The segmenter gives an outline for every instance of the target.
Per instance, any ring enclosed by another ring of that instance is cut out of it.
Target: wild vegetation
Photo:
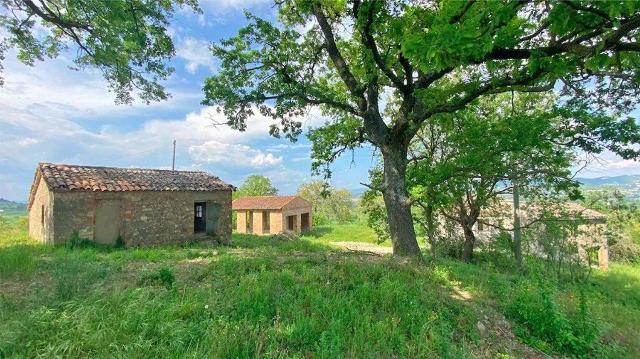
[[[545,275],[545,267],[528,258],[528,274],[515,274],[502,256],[478,254],[475,264],[428,256],[418,261],[343,250],[331,243],[348,240],[375,243],[376,235],[360,223],[319,227],[294,241],[234,234],[231,246],[199,244],[153,248],[112,249],[90,245],[50,247],[27,239],[24,218],[2,219],[0,239],[0,357],[102,356],[223,357],[329,357],[344,356],[367,357],[545,357],[543,353],[598,357],[637,357],[640,353],[637,337],[640,333],[640,267],[615,263],[609,272],[598,272],[585,283],[559,282]]]

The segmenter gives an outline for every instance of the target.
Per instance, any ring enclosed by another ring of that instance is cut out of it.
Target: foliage
[[[369,227],[373,229],[376,234],[379,243],[381,243],[390,240],[389,227],[382,197],[375,191],[371,190],[367,190],[363,195],[361,202],[362,209],[367,216],[367,223]]]
[[[405,183],[409,143],[437,117],[455,113],[483,96],[512,91],[525,92],[550,90],[562,79],[566,111],[597,116],[575,116],[576,129],[605,138],[614,137],[617,141],[601,143],[628,158],[638,156],[633,144],[638,142],[638,129],[633,120],[613,121],[603,113],[624,114],[637,104],[638,34],[638,8],[636,3],[619,1],[597,2],[551,2],[542,7],[538,2],[520,1],[493,2],[455,1],[430,4],[425,2],[284,0],[277,2],[279,24],[274,24],[248,13],[248,23],[237,35],[213,45],[213,53],[221,62],[220,72],[206,80],[204,104],[221,106],[231,128],[245,130],[247,118],[258,111],[272,119],[270,134],[295,139],[301,132],[300,115],[310,107],[318,106],[332,120],[311,132],[313,169],[330,176],[329,165],[342,153],[368,143],[379,149],[384,163],[382,188],[390,235],[399,254],[419,254],[411,219],[410,201]],[[577,135],[573,145],[595,152],[602,151],[602,146],[590,147],[589,136]]]
[[[158,284],[164,286],[168,291],[172,288],[175,281],[174,271],[170,268],[164,267],[156,271],[144,273],[141,276],[140,281],[139,279],[140,284]]]
[[[63,55],[75,56],[74,63],[78,69],[94,67],[101,71],[115,95],[117,103],[130,103],[134,94],[147,102],[167,99],[169,95],[159,82],[169,77],[173,70],[167,63],[176,52],[167,27],[177,8],[190,8],[199,12],[196,0],[151,1],[139,0],[85,0],[81,1],[61,0],[49,0],[37,2],[29,0],[2,0],[0,4],[0,28],[4,33],[0,43],[0,61],[3,52],[10,48],[17,49],[17,59],[30,66],[38,61]]]
[[[258,175],[249,175],[245,180],[239,188],[233,193],[233,197],[237,198],[245,196],[256,196],[277,195],[278,191],[273,185],[270,179],[264,176]]]
[[[314,224],[320,225],[324,225],[332,223],[346,223],[355,219],[355,204],[353,200],[351,192],[347,189],[339,189],[329,185],[328,183],[320,180],[314,180],[300,185],[297,191],[297,195],[311,202],[313,210],[313,218]]]
[[[539,275],[533,285],[529,282],[521,283],[517,290],[512,302],[507,309],[507,315],[518,323],[516,334],[522,338],[527,343],[545,352],[556,352],[573,356],[589,356],[599,335],[600,329],[597,322],[590,313],[585,292],[581,289],[578,294],[578,309],[572,316],[557,303],[556,293],[552,286]]]
[[[609,254],[611,260],[630,263],[640,263],[640,211],[635,203],[626,201],[623,194],[616,190],[600,190],[587,192],[584,200],[584,204],[589,207],[607,214],[607,236],[609,244]]]

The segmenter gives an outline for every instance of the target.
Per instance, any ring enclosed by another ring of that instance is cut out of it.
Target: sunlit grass
[[[318,227],[298,240],[284,241],[275,237],[236,235],[228,246],[206,244],[123,249],[50,247],[27,239],[25,219],[15,219],[3,222],[0,238],[0,357],[141,357],[470,357],[527,356],[527,347],[513,338],[481,337],[476,324],[504,311],[511,299],[516,283],[530,280],[496,261],[486,259],[472,265],[449,259],[413,261],[341,251],[331,242],[376,242],[374,233],[364,225],[355,224]],[[601,341],[607,344],[599,356],[639,357],[638,340],[640,321],[640,268],[632,266],[613,265],[610,272],[596,272],[588,286],[592,313],[603,325]],[[576,292],[574,285],[566,285],[557,292],[562,302],[571,304]]]

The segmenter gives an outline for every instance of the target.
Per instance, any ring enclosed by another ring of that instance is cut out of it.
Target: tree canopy
[[[353,212],[355,205],[350,191],[346,189],[339,189],[329,185],[327,182],[320,180],[315,180],[301,184],[297,191],[297,195],[311,202],[313,208],[314,218],[314,223],[318,225],[332,223],[345,223],[354,218]]]
[[[169,95],[160,82],[168,77],[174,71],[167,63],[176,53],[168,31],[169,23],[177,7],[188,7],[198,12],[197,0],[84,0],[80,1],[64,0],[0,0],[0,29],[5,30],[7,34],[0,39],[0,62],[7,48],[16,48],[18,60],[30,65],[47,57],[56,57],[67,49],[71,49],[77,68],[94,67],[101,71],[119,103],[130,103],[136,96],[147,102],[167,99]]]
[[[312,132],[314,169],[328,172],[328,165],[344,151],[369,142],[380,150],[383,160],[383,181],[381,185],[395,254],[419,254],[412,223],[409,197],[405,183],[408,149],[412,140],[436,115],[457,112],[480,97],[508,91],[526,92],[550,90],[561,85],[562,93],[577,106],[623,113],[635,105],[638,93],[639,36],[640,16],[637,3],[622,1],[402,1],[348,1],[284,0],[278,2],[280,25],[248,14],[249,23],[237,35],[214,46],[213,54],[221,60],[221,70],[205,82],[205,104],[222,106],[230,126],[243,130],[248,117],[258,111],[274,119],[270,134],[294,137],[300,133],[299,115],[310,106],[320,106],[332,122]]]
[[[261,175],[249,175],[245,180],[238,188],[233,194],[234,198],[246,196],[256,196],[277,195],[278,191],[269,178]]]

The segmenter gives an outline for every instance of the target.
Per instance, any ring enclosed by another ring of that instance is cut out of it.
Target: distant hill
[[[622,175],[618,176],[609,176],[593,178],[578,178],[577,180],[582,183],[585,187],[604,186],[640,186],[640,175]]]
[[[622,175],[618,176],[609,176],[593,178],[578,178],[577,180],[581,182],[585,191],[609,190],[614,189],[622,193],[627,200],[636,201],[640,201],[640,175]]]
[[[12,201],[1,198],[0,199],[0,213],[3,214],[13,214],[22,213],[26,212],[26,204]]]

